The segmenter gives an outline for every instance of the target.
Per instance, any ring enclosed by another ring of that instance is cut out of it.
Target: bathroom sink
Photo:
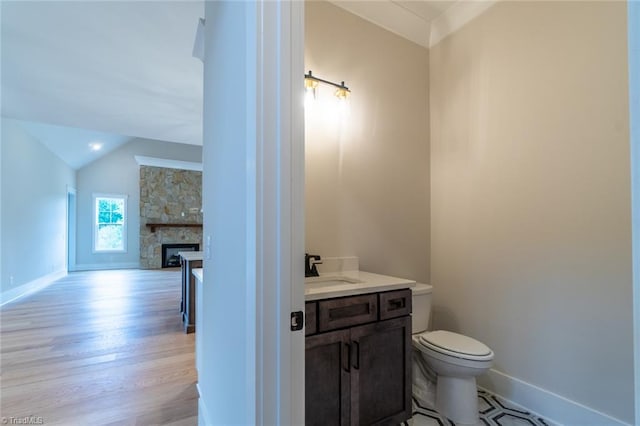
[[[343,276],[320,276],[316,277],[305,277],[305,286],[312,287],[324,287],[349,284],[362,283],[363,281],[354,278]]]

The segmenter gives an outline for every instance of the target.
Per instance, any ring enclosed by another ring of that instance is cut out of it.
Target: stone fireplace
[[[162,267],[162,245],[195,245],[202,247],[202,172],[140,165],[140,262],[141,268],[150,269],[158,269]]]

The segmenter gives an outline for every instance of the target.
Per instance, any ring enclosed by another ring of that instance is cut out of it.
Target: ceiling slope
[[[117,134],[191,144],[202,144],[202,63],[191,55],[198,20],[204,13],[203,2],[178,1],[166,2],[144,1],[58,2],[12,2],[2,1],[2,115],[11,118]]]

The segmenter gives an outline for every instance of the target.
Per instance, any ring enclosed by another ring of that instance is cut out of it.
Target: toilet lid
[[[490,348],[475,339],[459,334],[442,330],[425,333],[420,336],[420,342],[430,348],[439,352],[463,358],[476,359],[493,359],[493,353]]]

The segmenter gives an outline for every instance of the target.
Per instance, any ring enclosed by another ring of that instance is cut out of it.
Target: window
[[[126,205],[127,197],[124,195],[98,195],[94,194],[94,208],[95,212],[94,219],[94,252],[126,252]]]

